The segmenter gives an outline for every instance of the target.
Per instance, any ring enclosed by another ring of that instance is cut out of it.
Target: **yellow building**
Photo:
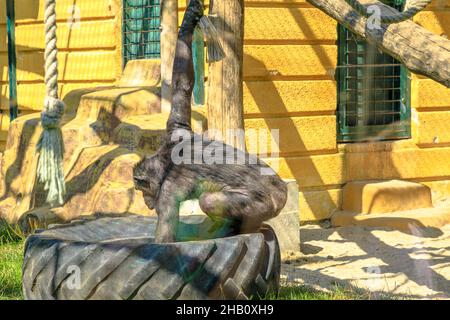
[[[341,207],[343,186],[349,181],[399,179],[424,183],[433,189],[434,201],[450,196],[450,90],[432,80],[404,72],[396,62],[369,47],[338,26],[336,22],[304,0],[245,0],[244,81],[244,116],[246,129],[253,128],[280,129],[279,174],[285,179],[293,178],[298,182],[300,215],[301,221],[313,221],[329,218],[333,211]],[[62,97],[78,88],[112,85],[120,78],[124,63],[124,33],[122,21],[125,0],[57,0],[60,93]],[[15,0],[18,97],[20,115],[41,111],[45,93],[43,75],[44,30],[43,25],[44,0]],[[436,1],[414,18],[417,23],[434,33],[446,37],[450,34],[450,0]],[[1,121],[0,144],[4,147],[9,126],[8,66],[7,43],[3,39],[0,45],[1,87]],[[370,90],[367,83],[359,87],[358,81],[351,78],[381,79],[381,85],[372,84],[382,93],[360,93],[357,89]],[[0,38],[6,39],[5,5],[0,5]],[[185,0],[181,0],[179,12],[183,12]],[[367,64],[382,65],[368,68]]]

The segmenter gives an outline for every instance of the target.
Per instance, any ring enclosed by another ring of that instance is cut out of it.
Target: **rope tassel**
[[[39,157],[37,171],[37,180],[44,185],[44,190],[48,192],[46,202],[52,206],[61,205],[64,203],[65,187],[63,168],[62,170],[64,148],[62,134],[60,127],[61,119],[64,113],[65,106],[63,102],[58,99],[58,68],[56,38],[56,15],[55,8],[56,4],[55,0],[46,0],[44,17],[45,23],[45,74],[46,96],[44,104],[44,110],[41,115],[41,123],[43,130],[37,145],[37,152],[39,152]]]
[[[39,139],[37,146],[37,150],[39,153],[37,172],[38,181],[44,184],[44,190],[48,192],[46,202],[53,206],[56,205],[61,205],[64,203],[65,187],[64,176],[62,168],[63,164],[63,158],[64,148],[61,130],[59,126],[61,118],[64,112],[64,103],[60,100],[47,97],[46,109],[41,116],[42,125],[44,129]]]
[[[225,57],[225,53],[220,41],[218,32],[211,20],[208,16],[202,16],[199,21],[198,25],[202,31],[204,36],[207,43],[208,62],[216,62],[221,60]]]

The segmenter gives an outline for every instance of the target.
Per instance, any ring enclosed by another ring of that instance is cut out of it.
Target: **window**
[[[156,59],[160,58],[160,0],[123,0],[123,52],[124,66],[129,60],[148,59],[154,58]]]
[[[129,60],[150,59],[159,59],[161,54],[160,39],[160,6],[161,0],[123,0],[123,67]],[[193,96],[193,103],[197,105],[203,105],[205,101],[204,74],[204,65],[205,61],[203,37],[200,31],[196,31],[194,35],[193,50],[193,55],[195,71],[195,84]]]
[[[344,27],[338,25],[338,66],[337,70],[338,92],[338,142],[354,142],[372,140],[385,140],[410,138],[410,111],[409,82],[407,69],[392,57],[379,51],[376,47],[368,43]],[[398,0],[385,0],[384,2],[400,10],[401,5],[394,5]]]

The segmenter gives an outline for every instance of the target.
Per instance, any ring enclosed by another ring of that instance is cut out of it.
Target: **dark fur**
[[[262,222],[277,215],[284,206],[287,198],[287,191],[286,184],[276,175],[261,175],[260,168],[269,168],[266,164],[259,160],[254,164],[190,164],[174,164],[171,157],[172,151],[178,142],[171,141],[172,134],[178,130],[188,131],[193,141],[202,138],[192,133],[190,124],[191,110],[191,97],[194,84],[194,74],[191,49],[193,32],[198,20],[202,17],[203,8],[198,0],[191,0],[180,29],[176,50],[173,74],[173,96],[172,109],[167,125],[167,132],[164,142],[155,155],[145,157],[134,169],[135,187],[143,192],[145,201],[149,208],[155,208],[158,214],[158,223],[155,238],[155,242],[170,242],[175,241],[176,232],[179,216],[179,206],[182,201],[195,198],[199,199],[199,203],[202,210],[215,220],[225,219],[232,222],[232,233],[253,231],[258,228]],[[211,143],[207,141],[202,144],[204,148]],[[235,154],[241,152],[233,148]]]

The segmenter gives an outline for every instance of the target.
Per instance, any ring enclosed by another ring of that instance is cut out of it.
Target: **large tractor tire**
[[[280,252],[274,231],[268,226],[264,225],[258,232],[221,238],[158,244],[152,243],[157,218],[137,216],[127,217],[110,217],[74,222],[70,224],[54,226],[31,235],[26,241],[23,268],[23,291],[26,299],[69,299],[73,300],[98,299],[106,300],[117,299],[236,299],[263,298],[270,294],[276,294],[279,288],[280,264]],[[187,217],[180,220],[184,223],[185,239],[195,238],[207,218],[199,217]]]

